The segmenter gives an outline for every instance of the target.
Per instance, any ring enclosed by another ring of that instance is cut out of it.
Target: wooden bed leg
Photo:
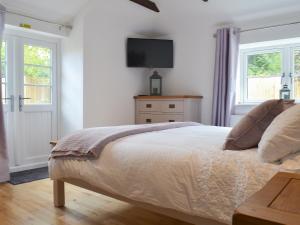
[[[54,180],[53,183],[53,189],[54,205],[56,207],[64,207],[65,203],[65,197],[64,182],[59,180]]]

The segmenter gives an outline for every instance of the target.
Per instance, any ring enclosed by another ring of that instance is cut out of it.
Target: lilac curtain
[[[225,28],[217,30],[216,39],[217,44],[216,48],[215,69],[214,85],[213,96],[213,116],[212,120],[214,126],[230,126],[230,118],[234,104],[235,98],[236,81],[238,58],[239,50],[240,30],[236,28]]]
[[[0,182],[4,182],[8,180],[9,178],[8,161],[8,157],[6,147],[5,131],[4,126],[4,117],[3,113],[2,96],[2,86],[0,83]],[[5,9],[0,3],[0,48],[2,44],[2,39],[4,28],[4,23],[5,15],[4,11]],[[0,66],[1,64],[1,56],[0,58]],[[2,78],[0,81],[1,82]]]

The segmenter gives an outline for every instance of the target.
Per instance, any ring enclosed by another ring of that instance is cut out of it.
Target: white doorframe
[[[5,102],[7,103],[3,105],[4,107],[4,116],[6,128],[7,148],[9,149],[8,153],[9,157],[9,163],[10,167],[15,165],[15,156],[14,151],[15,147],[14,132],[13,126],[14,128],[14,117],[15,107],[14,100],[15,102],[13,88],[15,80],[14,81],[14,76],[8,75],[10,74],[14,74],[14,68],[12,63],[9,63],[14,61],[13,47],[14,45],[14,38],[9,36],[5,36],[3,40],[4,41],[6,42],[6,66],[7,72],[6,76],[7,80],[7,96],[5,97],[14,98]]]
[[[20,149],[24,149],[24,133],[27,133],[24,129],[24,113],[36,113],[42,111],[51,112],[51,138],[56,139],[58,135],[58,105],[59,101],[58,96],[58,92],[60,72],[59,66],[60,54],[60,39],[52,38],[41,35],[33,34],[26,32],[11,30],[6,30],[4,36],[8,43],[8,74],[15,79],[11,79],[11,87],[9,92],[14,95],[15,102],[14,107],[14,112],[9,112],[8,120],[9,124],[7,127],[7,135],[10,163],[10,171],[13,172],[47,166],[48,155],[44,154],[44,157],[30,157],[25,160],[26,156]],[[24,112],[19,112],[19,101],[18,96],[23,93],[23,84],[19,81],[24,80],[23,73],[23,47],[24,43],[30,44],[42,47],[46,47],[52,50],[52,105],[23,105]]]

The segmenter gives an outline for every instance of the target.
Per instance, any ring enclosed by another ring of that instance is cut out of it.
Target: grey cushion
[[[259,105],[252,110],[235,126],[234,126],[232,130],[228,136],[224,145],[224,150],[244,150],[252,148],[257,147],[259,143],[264,132],[271,123],[275,117],[276,117],[286,109],[294,105],[294,101],[274,100],[269,100]]]

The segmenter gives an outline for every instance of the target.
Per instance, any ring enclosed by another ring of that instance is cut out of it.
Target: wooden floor
[[[3,225],[88,225],[187,225],[189,224],[156,214],[104,196],[75,187],[71,185],[66,185],[66,207],[62,209],[53,208],[52,195],[52,182],[48,179],[15,186],[8,184],[0,184],[0,224]]]

